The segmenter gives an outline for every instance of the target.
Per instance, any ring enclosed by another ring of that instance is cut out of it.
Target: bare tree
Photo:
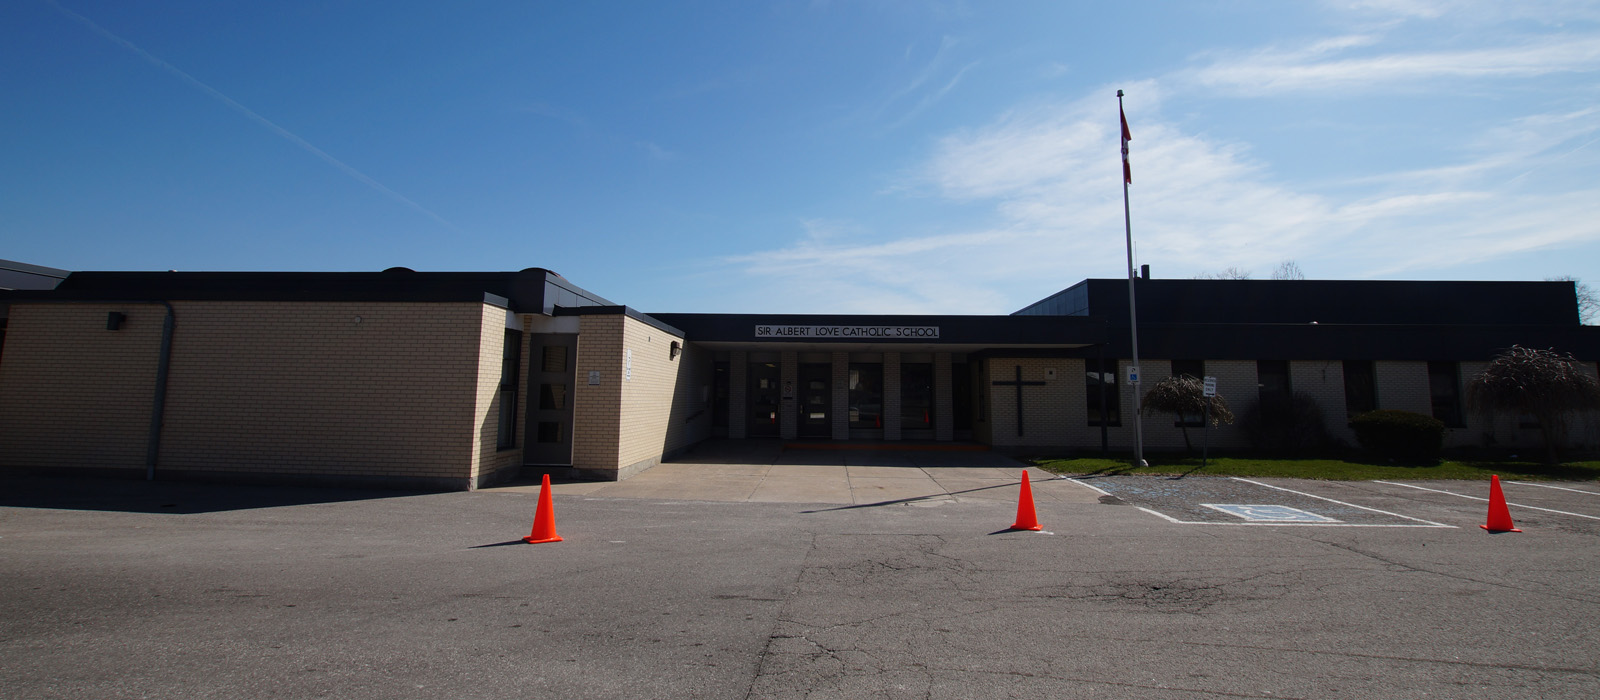
[[[1219,272],[1209,273],[1202,273],[1195,276],[1194,279],[1236,280],[1245,280],[1251,278],[1251,272],[1247,270],[1243,270],[1237,267],[1229,267]]]
[[[1183,431],[1187,451],[1193,452],[1187,431],[1188,424],[1192,417],[1204,416],[1209,402],[1211,421],[1213,428],[1222,423],[1232,424],[1235,418],[1222,396],[1204,397],[1204,386],[1200,379],[1187,375],[1167,377],[1159,381],[1145,394],[1140,413],[1148,411],[1171,413],[1177,416]]]
[[[1558,450],[1565,437],[1565,420],[1569,415],[1600,409],[1600,386],[1571,355],[1514,345],[1496,357],[1482,373],[1467,384],[1467,406],[1490,419],[1497,411],[1515,415],[1530,414],[1536,419],[1547,450],[1547,462],[1556,463]]]
[[[1271,279],[1276,280],[1305,280],[1306,276],[1298,264],[1292,260],[1284,260],[1275,268],[1271,275]]]
[[[1594,325],[1600,315],[1600,296],[1594,289],[1577,278],[1572,276],[1547,277],[1545,281],[1554,281],[1571,282],[1575,285],[1580,322],[1587,325]]]

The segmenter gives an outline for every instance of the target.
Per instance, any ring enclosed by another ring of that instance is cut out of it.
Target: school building
[[[57,275],[36,267],[35,283],[0,292],[0,470],[471,489],[513,476],[525,466],[598,479],[626,479],[707,439],[898,443],[962,442],[1025,453],[1128,452],[1134,443],[1128,280],[1089,279],[1009,315],[834,315],[647,313],[602,298],[545,269],[481,272],[85,272]],[[1465,385],[1499,351],[1516,344],[1573,353],[1593,373],[1600,355],[1600,328],[1581,325],[1572,282],[1436,282],[1152,279],[1136,281],[1142,386],[1174,373],[1213,377],[1234,411],[1282,412],[1298,394],[1317,407],[1327,436],[1353,445],[1349,417],[1379,407],[1435,415],[1447,424],[1450,446],[1537,448],[1540,433],[1522,417],[1480,418],[1464,408]],[[1142,421],[1146,450],[1182,450],[1196,417],[1149,415]],[[1209,432],[1213,449],[1248,449],[1253,435],[1237,424]],[[1570,432],[1574,448],[1596,449],[1593,425]]]

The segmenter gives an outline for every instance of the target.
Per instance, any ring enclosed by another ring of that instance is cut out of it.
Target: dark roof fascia
[[[1073,316],[892,315],[772,314],[656,313],[651,315],[688,332],[695,342],[768,343],[862,342],[859,338],[822,339],[807,337],[786,338],[756,337],[754,328],[759,325],[804,326],[939,326],[939,339],[913,338],[901,340],[874,338],[873,342],[896,343],[987,345],[1011,345],[1090,344],[1104,342],[1106,324],[1102,319]]]
[[[1555,349],[1587,362],[1600,361],[1600,326],[1518,325],[1451,325],[1263,324],[1139,324],[1140,355],[1145,358],[1235,360],[1338,360],[1485,361],[1513,345]],[[1130,336],[1126,323],[1110,326],[1106,357],[1131,357]],[[1077,356],[1094,357],[1094,351],[1084,348]]]
[[[438,303],[463,302],[489,303],[523,313],[543,313],[543,298],[548,271],[537,268],[516,272],[74,272],[54,290],[42,293],[39,299],[83,299],[106,300],[162,299],[176,301],[395,302]],[[27,297],[12,296],[17,302]]]
[[[1135,286],[1140,322],[1273,323],[1503,325],[1528,324],[1577,325],[1579,320],[1574,283],[1567,281],[1415,281],[1393,280],[1212,280],[1139,278]],[[1073,286],[1088,285],[1089,314],[1117,322],[1128,318],[1128,280],[1095,278]]]
[[[663,331],[670,333],[687,340],[688,336],[684,331],[652,316],[623,305],[609,305],[605,306],[554,307],[553,316],[616,315],[623,315]]]

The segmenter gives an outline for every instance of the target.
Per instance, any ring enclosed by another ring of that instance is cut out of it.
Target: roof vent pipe
[[[1150,279],[1150,265],[1145,264],[1140,266],[1140,277],[1147,280]]]

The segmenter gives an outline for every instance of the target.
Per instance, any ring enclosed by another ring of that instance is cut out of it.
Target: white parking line
[[[1381,524],[1306,522],[1227,522],[1205,521],[1183,521],[1151,509],[1136,505],[1137,509],[1156,516],[1175,524],[1195,525],[1230,526],[1299,527],[1341,527],[1364,528],[1440,528],[1459,529],[1454,526],[1434,523],[1422,524]],[[1419,521],[1425,523],[1429,521]]]
[[[1328,501],[1342,505],[1418,522],[1423,524],[1371,524],[1349,523],[1277,522],[1235,522],[1183,521],[1140,505],[1135,508],[1175,524],[1196,525],[1290,527],[1343,527],[1366,528],[1437,528],[1460,529],[1455,526],[1447,525],[1361,506],[1237,477],[1232,477],[1236,480]],[[1116,497],[1113,494],[1077,479],[1071,480],[1103,495]]]
[[[1600,493],[1592,491],[1569,488],[1529,482],[1513,481],[1505,481],[1502,483],[1533,486],[1586,494],[1593,496],[1600,496]]]
[[[1081,480],[1073,478],[1063,477],[1078,484],[1090,489],[1102,495],[1109,496],[1113,495],[1108,492],[1087,483]]]
[[[1308,493],[1293,490],[1239,477],[1231,477],[1235,480],[1292,493],[1313,498],[1327,501],[1341,505],[1370,511],[1404,519],[1425,523],[1429,526],[1457,529],[1456,526],[1447,525],[1377,509],[1357,505]]]
[[[1488,503],[1488,499],[1441,490],[1388,481],[1376,480],[1372,483],[1379,483],[1409,488],[1459,497]],[[1507,505],[1519,508],[1567,515],[1594,520],[1600,520],[1600,517],[1576,513],[1507,502]]]

